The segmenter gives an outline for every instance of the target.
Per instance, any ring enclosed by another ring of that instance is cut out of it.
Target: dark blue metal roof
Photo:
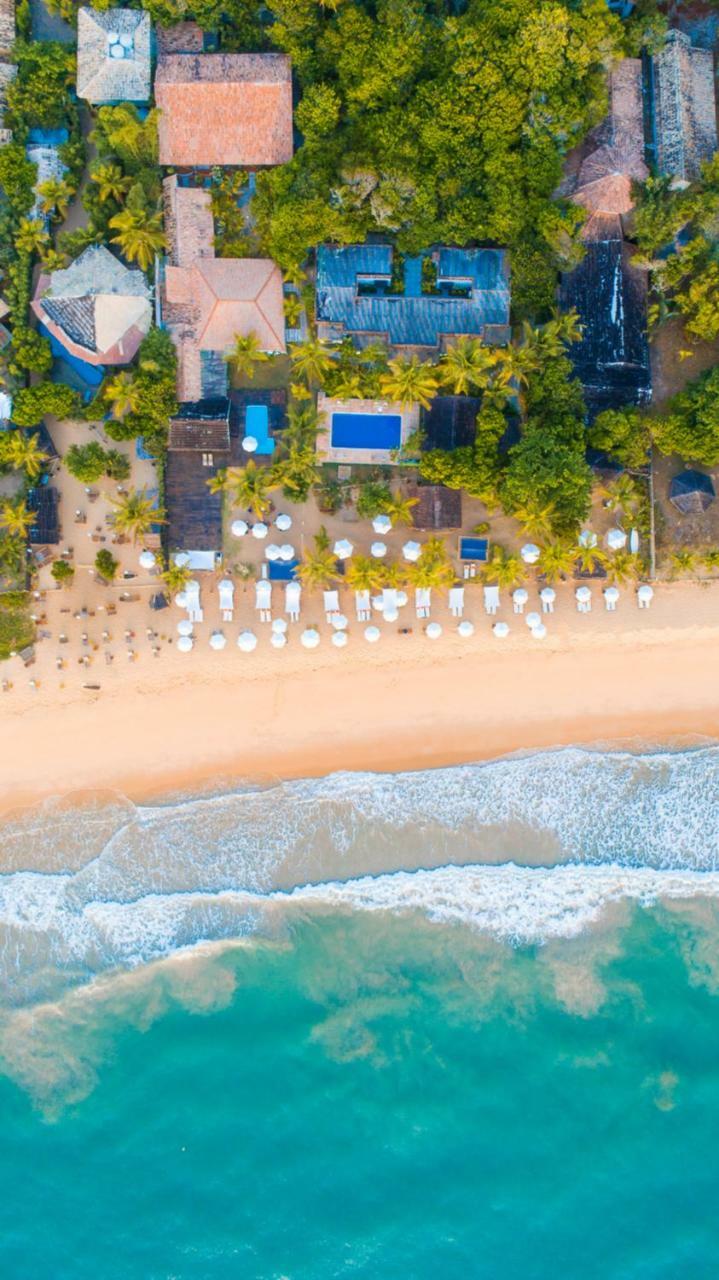
[[[417,284],[421,279],[421,258],[408,259],[404,293],[391,294],[387,291],[391,275],[392,250],[390,245],[366,244],[342,247],[319,246],[317,256],[317,316],[320,321],[341,326],[349,333],[385,336],[391,345],[438,347],[442,336],[469,335],[481,337],[487,326],[503,326],[509,323],[509,274],[507,256],[503,250],[441,248],[436,255],[437,285],[445,293],[423,294]],[[359,292],[358,283],[378,280],[377,293],[369,295]],[[467,286],[467,296],[450,296],[453,286]]]

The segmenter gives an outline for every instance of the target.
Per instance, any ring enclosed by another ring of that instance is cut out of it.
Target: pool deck
[[[401,448],[419,427],[419,409],[417,405],[402,407],[398,403],[382,400],[349,399],[343,400],[330,398],[320,393],[318,400],[319,426],[317,437],[317,452],[322,461],[345,465],[371,465],[375,466],[398,465],[399,461],[394,450],[365,448],[337,448],[332,445],[331,436],[332,415],[336,413],[387,417],[396,416],[401,419]]]

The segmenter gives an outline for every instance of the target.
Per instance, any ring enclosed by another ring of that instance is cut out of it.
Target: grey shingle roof
[[[44,301],[44,311],[49,318],[61,327],[72,340],[91,350],[95,349],[96,340],[95,331],[95,303],[91,296],[69,299],[55,299],[47,297]]]
[[[653,60],[654,86],[654,111],[658,168],[661,173],[670,175],[682,182],[692,181],[700,177],[701,163],[711,158],[717,148],[717,134],[713,54],[710,50],[692,47],[689,37],[679,30],[671,30],[668,35],[665,46]]]
[[[127,101],[147,101],[150,96],[150,81],[151,59],[150,43],[151,27],[149,15],[137,10],[115,8],[103,11],[85,7],[78,10],[77,94],[94,104]]]

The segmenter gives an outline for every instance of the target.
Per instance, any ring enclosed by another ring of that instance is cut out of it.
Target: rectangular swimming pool
[[[333,448],[380,450],[388,451],[400,448],[402,421],[401,416],[397,415],[344,413],[332,412],[331,443]]]

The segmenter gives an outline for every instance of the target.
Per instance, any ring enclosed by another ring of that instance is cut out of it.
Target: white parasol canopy
[[[421,544],[414,540],[408,540],[403,546],[402,550],[404,559],[411,562],[415,562],[419,560],[421,553]]]
[[[177,567],[188,567],[191,558],[187,552],[177,552],[174,557],[174,562]]]
[[[312,628],[307,628],[302,634],[300,638],[302,645],[308,649],[314,649],[320,644],[320,636],[316,629]]]
[[[389,609],[385,608],[383,615],[385,621],[389,623],[395,622],[399,619],[399,614],[396,608]]]
[[[510,629],[507,623],[499,621],[493,625],[493,632],[496,637],[501,639],[505,638],[509,635]]]
[[[280,547],[280,560],[284,562],[288,562],[294,559],[296,554],[294,546],[291,544],[282,544]]]
[[[281,556],[281,549],[279,545],[273,543],[267,545],[265,549],[265,555],[266,559],[273,562],[279,560]]]
[[[270,637],[270,642],[273,647],[277,649],[284,647],[287,643],[287,636],[282,632],[277,631],[272,633]]]
[[[464,638],[469,638],[474,634],[475,628],[472,622],[467,619],[465,619],[458,624],[457,631],[460,636]]]
[[[237,645],[243,652],[251,652],[257,647],[257,637],[252,631],[244,631],[238,636]]]
[[[406,592],[402,590],[396,592],[396,602],[398,607],[403,607],[407,605],[408,601],[408,596]]]
[[[177,631],[180,636],[185,637],[191,636],[193,631],[193,624],[188,620],[182,620],[177,623]]]
[[[437,622],[430,622],[425,629],[425,634],[431,639],[438,639],[442,634],[442,626]]]
[[[253,537],[260,539],[267,537],[268,531],[268,526],[263,522],[257,522],[252,528],[251,532]]]
[[[246,435],[242,441],[242,449],[248,453],[254,453],[258,447],[258,440],[253,435]]]
[[[540,624],[532,629],[531,633],[534,639],[543,640],[547,634],[547,628],[541,621]]]
[[[149,550],[143,550],[139,557],[139,563],[142,568],[148,570],[156,566],[156,556]]]
[[[529,596],[527,590],[523,588],[518,588],[513,592],[512,597],[515,604],[523,606],[527,603]]]
[[[532,630],[541,624],[541,616],[537,611],[533,611],[526,614],[525,621],[528,627]]]
[[[617,603],[620,597],[620,593],[616,586],[608,586],[604,591],[605,600],[611,603]]]
[[[373,519],[372,524],[374,532],[383,535],[387,534],[392,529],[392,523],[389,517],[385,514],[381,514]]]
[[[647,602],[652,600],[654,593],[653,588],[648,584],[643,584],[638,587],[637,594],[638,599]]]
[[[386,556],[387,552],[387,548],[386,544],[380,541],[376,541],[371,544],[370,552],[374,558],[382,558]]]
[[[336,647],[345,647],[348,642],[348,636],[346,631],[340,630],[341,631],[336,631],[332,634],[331,639],[332,644]]]
[[[583,603],[588,603],[591,599],[591,592],[590,588],[584,585],[577,588],[575,592],[575,596],[578,602]]]
[[[183,609],[187,607],[188,601],[186,592],[182,591],[177,593],[174,598],[174,602],[176,606]]]
[[[337,631],[345,631],[348,625],[348,620],[346,616],[342,614],[336,614],[332,616],[331,623],[332,627]]]
[[[278,530],[285,532],[289,530],[292,526],[292,519],[290,515],[285,513],[281,513],[276,517],[275,524]]]
[[[233,520],[231,527],[231,532],[233,536],[238,537],[244,536],[248,533],[249,529],[247,522],[241,519]]]
[[[584,529],[579,536],[578,542],[581,547],[588,548],[593,548],[597,546],[598,539],[596,533],[589,529]]]
[[[348,558],[352,555],[354,548],[353,544],[346,538],[342,538],[335,542],[333,550],[335,556],[339,559],[343,560]]]
[[[222,632],[216,631],[211,634],[209,642],[211,648],[216,651],[219,651],[225,648],[227,642],[225,636]]]
[[[545,603],[550,604],[554,603],[556,596],[556,591],[551,587],[544,587],[540,593],[540,599]]]
[[[616,527],[609,530],[606,537],[607,547],[614,551],[623,549],[627,543],[627,534],[621,529]]]
[[[287,632],[288,626],[286,619],[282,618],[277,618],[272,621],[271,625],[271,629],[274,634],[284,634]]]
[[[180,637],[177,643],[177,650],[183,653],[187,653],[191,651],[194,643],[192,638],[186,634]]]
[[[521,558],[526,564],[533,565],[537,563],[541,554],[541,550],[537,545],[530,542],[524,545],[521,550]]]
[[[373,625],[365,627],[364,633],[365,639],[370,643],[375,643],[380,640],[381,634],[379,628]]]

